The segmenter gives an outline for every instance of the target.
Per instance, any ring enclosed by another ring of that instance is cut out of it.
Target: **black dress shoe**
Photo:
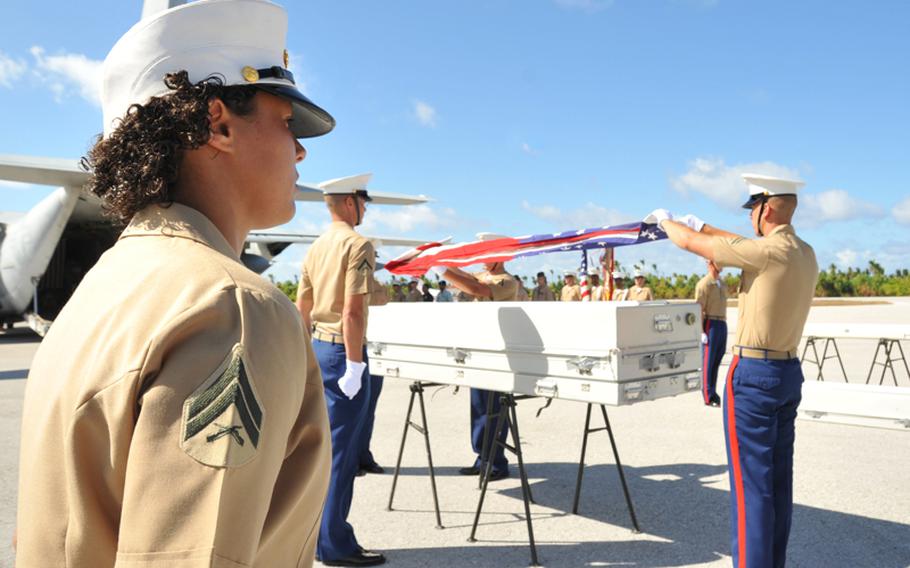
[[[708,401],[707,405],[715,407],[719,407],[721,404],[721,400],[719,396],[720,395],[714,394],[709,399],[709,403]]]
[[[489,477],[489,481],[491,482],[509,478],[510,474],[508,470],[494,470]]]
[[[458,473],[462,475],[471,475],[471,476],[480,474],[480,470],[477,466],[471,465],[473,466],[463,467],[458,470]]]
[[[355,473],[355,477],[361,477],[365,476],[367,472],[363,469],[357,469],[359,470]]]
[[[385,472],[384,468],[377,463],[373,462],[373,463],[366,465],[360,465],[360,472],[375,474],[384,474]]]
[[[362,550],[361,550],[349,556],[333,560],[321,560],[322,564],[326,566],[352,567],[373,566],[384,564],[387,561],[383,554],[377,552]]]

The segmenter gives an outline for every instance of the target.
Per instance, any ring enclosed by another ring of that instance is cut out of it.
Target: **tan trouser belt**
[[[742,358],[747,358],[773,360],[787,360],[796,358],[796,352],[771,350],[760,348],[754,348],[739,346],[732,347],[732,353]]]
[[[343,337],[342,335],[321,332],[315,329],[312,334],[313,338],[318,340],[334,344],[344,344]]]

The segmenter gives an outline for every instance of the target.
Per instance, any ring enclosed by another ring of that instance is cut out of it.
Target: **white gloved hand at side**
[[[669,210],[660,208],[662,209],[656,209],[653,211],[643,219],[643,222],[649,224],[656,224],[659,226],[663,221],[670,220],[674,220],[674,216]]]
[[[701,342],[703,345],[707,345],[708,343],[708,338],[706,333],[702,333],[701,336]]]
[[[338,379],[338,384],[339,388],[349,399],[353,399],[361,389],[362,385],[362,378],[367,365],[362,362],[356,362],[346,359],[346,369],[344,375]]]
[[[687,214],[674,220],[680,223],[684,224],[691,229],[697,232],[701,231],[705,224],[706,223],[696,216],[691,214]]]

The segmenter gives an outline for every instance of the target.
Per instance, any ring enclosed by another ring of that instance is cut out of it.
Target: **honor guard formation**
[[[298,139],[328,134],[336,123],[330,114],[301,94],[288,67],[286,10],[266,0],[200,0],[144,18],[118,40],[103,63],[103,133],[84,161],[95,172],[91,189],[126,226],[115,246],[90,270],[40,346],[29,375],[23,413],[17,524],[17,567],[109,567],[310,566],[316,558],[326,566],[370,566],[387,562],[383,554],[364,547],[348,520],[357,475],[384,473],[369,449],[383,376],[371,374],[366,342],[370,307],[390,302],[650,301],[655,298],[642,268],[634,271],[631,284],[621,270],[584,273],[566,272],[558,294],[541,271],[529,292],[502,262],[489,262],[477,273],[437,266],[438,292],[425,281],[393,282],[390,297],[375,275],[377,254],[371,241],[357,232],[371,200],[367,173],[320,184],[332,225],[309,247],[301,269],[296,308],[281,291],[242,264],[240,257],[248,231],[287,223],[295,213],[296,166],[307,154]],[[660,208],[649,216],[676,246],[706,258],[708,274],[695,287],[703,325],[702,401],[720,407],[716,375],[726,348],[727,289],[719,274],[726,267],[742,269],[733,360],[726,382],[723,409],[731,493],[731,542],[734,567],[784,566],[791,520],[794,424],[803,378],[796,352],[819,273],[813,249],[798,237],[791,223],[801,182],[748,174],[749,208],[756,239],[731,234],[690,215],[678,217]],[[500,401],[492,390],[470,389],[470,436],[474,459],[458,473],[479,476],[488,412],[498,414]],[[503,449],[509,428],[507,419],[498,433],[489,482],[511,476]]]

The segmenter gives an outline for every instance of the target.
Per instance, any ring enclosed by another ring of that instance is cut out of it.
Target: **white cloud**
[[[522,208],[538,218],[553,223],[554,230],[568,230],[574,228],[588,228],[612,225],[634,221],[634,217],[616,210],[607,208],[588,202],[581,208],[565,211],[553,205],[533,205],[526,201],[522,201]]]
[[[295,82],[298,89],[305,94],[308,94],[306,82],[303,79],[303,56],[288,50],[288,70],[294,74]]]
[[[903,223],[910,224],[910,196],[896,205],[895,206],[892,212],[894,217],[898,222]]]
[[[832,189],[816,194],[804,194],[799,197],[799,207],[797,211],[798,220],[800,224],[811,227],[829,221],[846,221],[866,217],[881,217],[883,213],[882,209],[876,205],[859,200],[849,195],[847,191],[840,189]]]
[[[443,208],[437,209],[425,204],[391,208],[388,209],[377,207],[369,209],[364,219],[360,232],[373,236],[383,236],[382,231],[391,232],[395,234],[407,233],[416,230],[431,232],[458,226],[456,212],[450,208]],[[414,238],[437,238],[441,235],[431,234],[429,235],[419,235]]]
[[[843,268],[857,267],[861,265],[865,265],[868,260],[873,258],[872,252],[868,250],[862,251],[857,251],[851,248],[846,248],[836,252],[835,255],[838,265]]]
[[[64,53],[57,55],[47,55],[41,46],[33,46],[30,51],[35,60],[35,67],[34,72],[41,81],[48,85],[58,101],[75,93],[96,106],[100,106],[101,76],[102,62],[91,59],[82,54]]]
[[[14,84],[25,72],[27,68],[27,64],[23,61],[14,59],[0,52],[0,85],[8,88],[12,88]]]
[[[671,186],[683,195],[694,193],[703,195],[726,208],[735,209],[741,206],[748,196],[748,192],[745,182],[741,179],[741,174],[749,172],[791,179],[800,179],[798,170],[770,162],[760,162],[727,166],[721,158],[707,157],[699,157],[689,162],[689,169],[686,173],[670,179]]]
[[[421,125],[429,127],[435,127],[437,123],[437,113],[436,109],[427,103],[419,100],[414,102],[414,115]]]
[[[521,143],[521,149],[524,153],[532,156],[536,156],[541,155],[539,151],[533,148],[527,143]]]
[[[571,9],[583,11],[589,13],[593,13],[598,12],[610,7],[613,3],[613,0],[554,0],[557,5],[567,9]]]

